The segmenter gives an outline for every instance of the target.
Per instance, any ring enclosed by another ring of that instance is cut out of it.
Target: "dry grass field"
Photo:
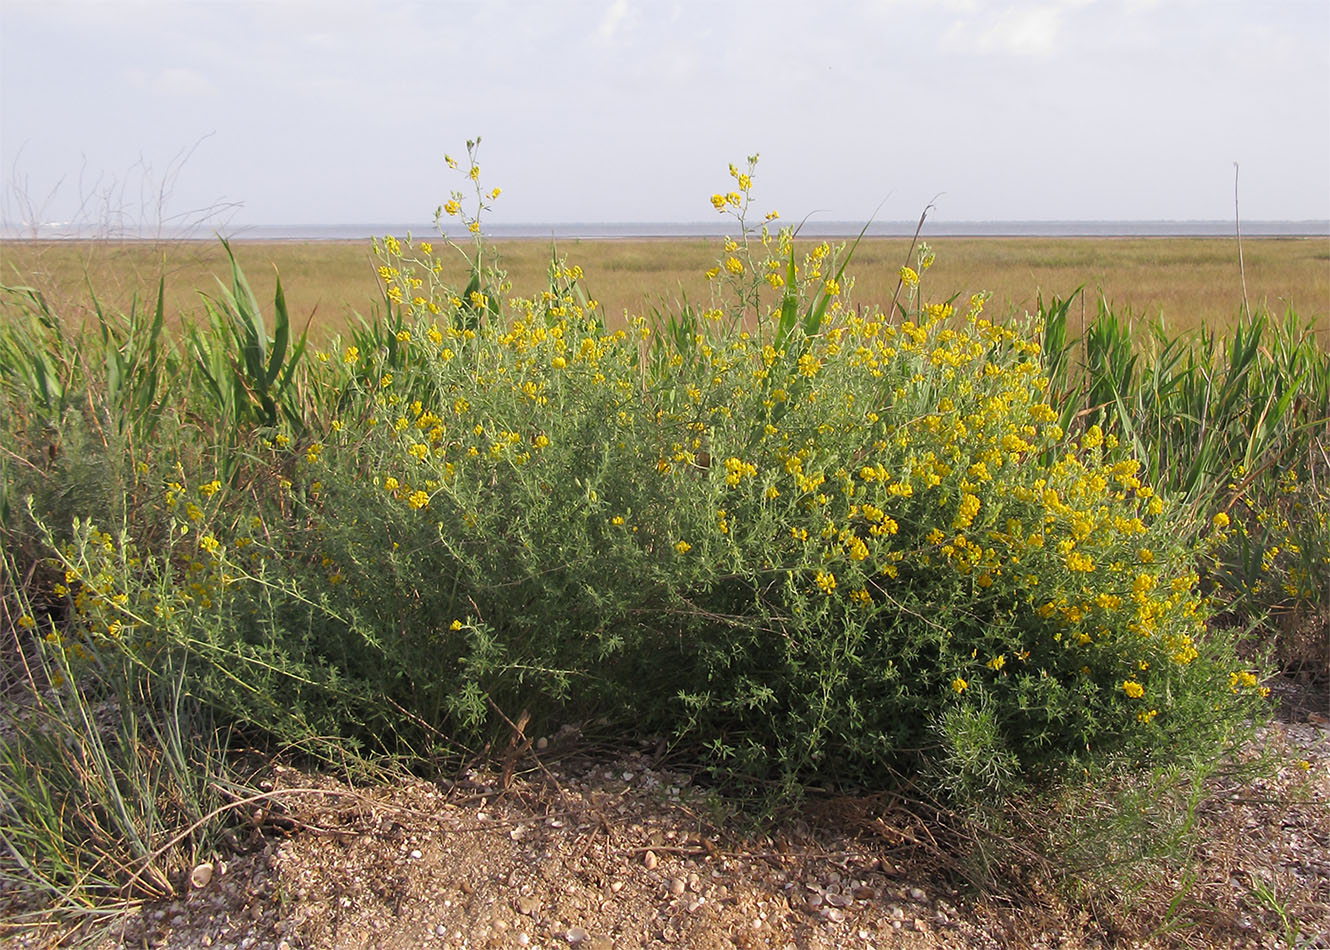
[[[1243,291],[1235,241],[1224,239],[1174,238],[939,238],[931,241],[938,260],[927,276],[925,292],[931,300],[982,290],[992,291],[996,312],[1033,310],[1038,296],[1066,295],[1084,285],[1086,320],[1093,319],[1101,295],[1118,312],[1151,319],[1162,314],[1171,331],[1228,323],[1243,309]],[[60,313],[86,317],[90,286],[107,307],[125,308],[135,292],[151,299],[160,273],[166,276],[168,313],[174,317],[200,314],[199,292],[216,288],[213,275],[226,276],[225,255],[219,241],[190,241],[160,245],[144,242],[0,242],[0,284],[28,284],[43,290]],[[314,339],[324,339],[343,329],[353,310],[368,316],[379,302],[372,249],[367,242],[239,242],[233,247],[262,302],[271,300],[274,272],[280,273],[293,317],[301,327],[309,320]],[[588,294],[600,300],[611,318],[671,306],[684,296],[700,303],[709,299],[704,271],[715,263],[720,249],[718,239],[633,239],[560,241],[557,252],[585,269]],[[1248,297],[1253,308],[1262,305],[1279,315],[1291,306],[1330,342],[1330,240],[1319,238],[1248,238],[1243,245]],[[885,305],[895,291],[896,273],[908,253],[908,239],[881,238],[862,241],[849,270],[856,278],[854,300]],[[545,240],[508,240],[495,243],[516,292],[530,293],[542,287],[552,248]]]

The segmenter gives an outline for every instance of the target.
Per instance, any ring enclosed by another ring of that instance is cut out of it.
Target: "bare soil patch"
[[[609,748],[591,743],[569,727],[532,754],[448,781],[406,780],[356,788],[331,776],[272,765],[267,780],[275,794],[249,811],[250,823],[234,836],[227,851],[199,869],[174,901],[140,906],[99,946],[253,948],[580,947],[598,950],[667,945],[702,948],[1245,947],[1330,946],[1330,728],[1325,691],[1285,681],[1280,686],[1281,714],[1251,751],[1273,751],[1282,765],[1272,777],[1249,785],[1212,788],[1200,814],[1203,837],[1191,880],[1160,878],[1142,893],[1072,907],[1035,881],[1020,900],[970,889],[909,810],[878,797],[814,800],[799,814],[757,834],[651,745]],[[55,927],[11,936],[16,946],[50,945],[67,936]]]

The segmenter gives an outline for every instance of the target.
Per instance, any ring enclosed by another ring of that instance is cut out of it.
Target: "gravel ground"
[[[740,832],[709,795],[651,748],[596,748],[572,728],[538,742],[524,758],[448,782],[408,781],[355,789],[331,777],[272,765],[268,781],[274,794],[223,854],[195,868],[175,901],[141,906],[124,918],[100,947],[227,948],[581,947],[602,950],[662,945],[702,948],[1037,947],[1330,947],[1330,736],[1325,693],[1284,683],[1280,717],[1257,742],[1282,763],[1274,777],[1251,784],[1213,788],[1199,815],[1204,832],[1193,881],[1170,911],[1168,900],[1185,882],[1126,900],[1072,907],[1032,885],[1022,901],[977,897],[948,872],[944,852],[929,845],[927,827],[880,798],[823,801],[759,835]],[[34,947],[58,943],[57,929],[10,935],[13,946]]]

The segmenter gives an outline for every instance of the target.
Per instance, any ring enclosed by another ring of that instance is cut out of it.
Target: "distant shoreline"
[[[0,241],[214,241],[219,235],[235,242],[361,242],[378,235],[413,235],[427,240],[438,236],[434,225],[396,222],[322,225],[223,225],[179,231],[102,233],[61,231],[61,224],[43,225],[35,232],[10,226],[0,227]],[[1234,238],[1234,221],[927,221],[920,235],[924,238]],[[561,223],[495,224],[485,229],[486,238],[498,240],[558,240],[565,241],[706,239],[736,234],[722,222],[646,223]],[[1311,219],[1298,221],[1243,221],[1243,237],[1307,238],[1330,237],[1330,220]],[[809,219],[799,231],[801,238],[855,238],[863,229],[863,222],[836,221],[820,222]],[[865,237],[912,237],[918,221],[888,221],[869,224]]]

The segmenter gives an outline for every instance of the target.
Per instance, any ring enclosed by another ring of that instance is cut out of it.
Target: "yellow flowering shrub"
[[[160,548],[141,571],[95,569],[97,558],[129,557],[88,542],[63,587],[85,637],[138,642],[156,605],[176,617],[152,633],[201,658],[197,695],[222,713],[298,743],[333,734],[384,751],[491,740],[514,710],[528,710],[533,732],[572,719],[603,716],[626,728],[674,734],[711,757],[715,770],[792,793],[814,776],[879,788],[895,775],[928,771],[953,793],[1004,792],[1089,760],[1128,762],[1204,749],[1262,707],[1260,664],[1237,662],[1231,635],[1214,627],[1181,522],[1188,516],[1100,426],[1072,436],[1052,401],[1038,324],[992,319],[983,294],[945,304],[926,299],[931,250],[921,246],[902,270],[896,300],[857,304],[847,247],[821,243],[801,254],[774,214],[749,225],[755,157],[711,203],[738,228],[720,249],[706,306],[610,325],[576,264],[553,260],[545,287],[518,296],[478,234],[481,217],[500,192],[482,185],[472,142],[463,171],[473,196],[454,191],[438,218],[472,244],[467,286],[447,285],[438,256],[451,240],[378,239],[386,315],[333,342],[298,381],[319,410],[254,431],[235,477],[173,477],[151,492],[161,516],[142,533]]]
[[[610,330],[584,291],[581,270],[556,261],[547,290],[507,300],[498,313],[430,280],[417,246],[380,247],[393,280],[419,281],[424,304],[380,346],[362,380],[393,370],[392,386],[357,383],[365,408],[336,443],[356,448],[322,481],[321,505],[356,518],[319,536],[347,577],[330,601],[374,630],[396,629],[390,651],[409,694],[463,730],[486,729],[496,705],[558,718],[594,707],[644,728],[673,730],[712,750],[728,771],[797,783],[817,772],[874,782],[889,769],[938,769],[964,788],[978,728],[1007,788],[1076,759],[1202,746],[1260,701],[1260,687],[1239,678],[1229,638],[1207,628],[1209,612],[1169,501],[1157,495],[1099,428],[1071,440],[1050,403],[1037,326],[991,320],[978,293],[961,310],[925,301],[920,277],[933,257],[925,247],[902,275],[906,304],[893,316],[851,305],[845,250],[822,245],[797,261],[788,231],[745,225],[754,161],[735,191],[712,200],[741,227],[723,248],[713,306]]]

